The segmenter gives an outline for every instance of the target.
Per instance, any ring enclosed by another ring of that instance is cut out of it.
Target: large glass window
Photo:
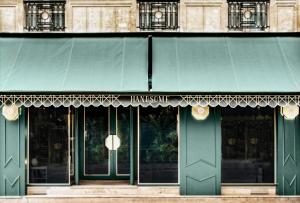
[[[160,107],[156,108],[147,107],[149,108],[139,108],[139,124],[140,122],[139,131],[139,183],[178,183],[178,145],[177,122],[177,117],[178,109],[170,107],[164,108]]]
[[[239,107],[235,108],[226,108],[222,109],[222,183],[274,183],[274,109],[270,108],[249,108],[251,107],[244,108]]]
[[[46,108],[29,108],[29,148],[28,162],[29,168],[29,184],[65,184],[69,183],[69,154],[70,156],[69,143],[69,109],[61,107],[61,108],[48,107]]]
[[[105,140],[109,133],[109,108],[101,107],[89,107],[85,109],[85,122],[84,145],[85,159],[84,164],[84,175],[110,175],[109,164],[110,160],[109,159],[109,153],[108,149],[105,145]]]

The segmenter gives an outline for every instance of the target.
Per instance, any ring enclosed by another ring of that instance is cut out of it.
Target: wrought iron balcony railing
[[[179,0],[174,1],[174,0],[165,1],[165,0],[158,1],[144,0],[140,0],[138,1],[139,11],[139,28],[142,30],[152,30],[159,29],[164,30],[168,29],[171,30],[175,30],[179,28],[178,23],[178,10]]]
[[[64,31],[65,29],[65,7],[66,1],[64,0],[24,0],[25,14],[26,18],[25,21],[25,29],[29,31]]]
[[[251,1],[237,0],[228,0],[228,26],[229,30],[242,30],[249,29],[264,30],[269,27],[268,19],[269,1],[269,0],[254,1],[250,0]]]

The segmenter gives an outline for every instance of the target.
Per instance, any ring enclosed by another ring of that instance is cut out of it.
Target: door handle
[[[86,141],[88,137],[88,133],[86,129],[84,132],[84,138]]]

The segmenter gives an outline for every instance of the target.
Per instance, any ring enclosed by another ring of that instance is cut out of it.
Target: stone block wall
[[[134,32],[139,31],[138,26],[138,8],[136,0],[67,0],[66,9],[66,32]],[[179,11],[179,25],[180,27],[178,31],[183,32],[224,32],[228,31],[227,26],[228,21],[227,12],[227,0],[181,0]],[[300,32],[300,0],[271,0],[270,4],[269,19],[270,28],[266,32]],[[0,0],[0,32],[24,32],[24,13],[23,0]]]

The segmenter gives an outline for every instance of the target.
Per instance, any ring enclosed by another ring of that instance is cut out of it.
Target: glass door
[[[129,128],[130,114],[129,109],[121,108],[120,107],[119,114],[116,108],[98,107],[89,107],[84,109],[84,116],[83,137],[81,146],[82,158],[82,179],[129,179]]]

